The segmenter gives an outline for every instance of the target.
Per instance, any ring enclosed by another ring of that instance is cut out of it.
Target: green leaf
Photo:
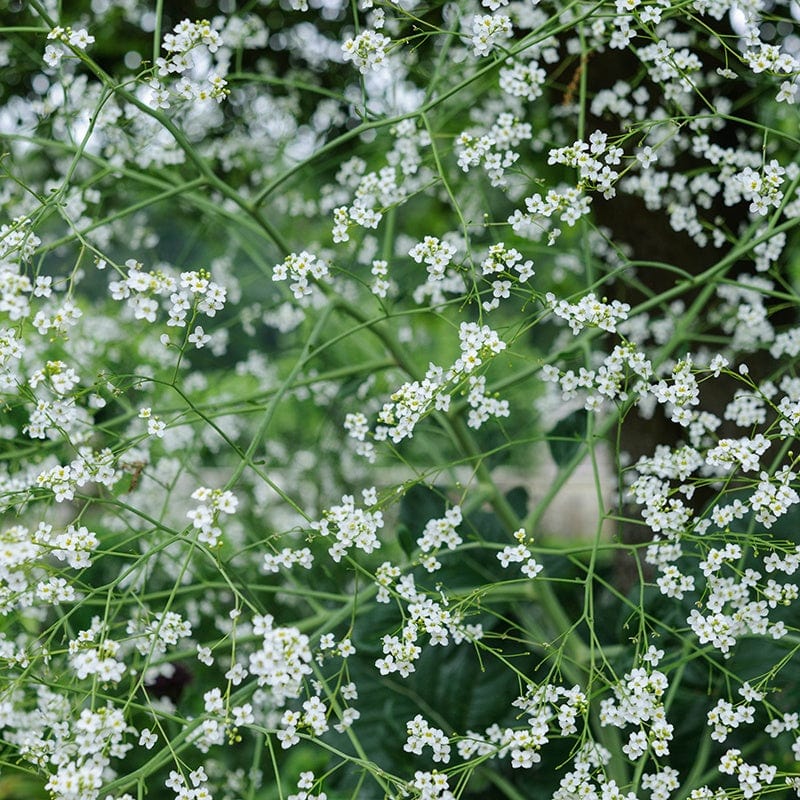
[[[44,788],[44,780],[25,773],[13,767],[3,766],[4,774],[0,779],[0,800],[41,800],[47,800],[49,795]]]
[[[510,506],[518,517],[523,518],[527,515],[529,503],[529,494],[527,489],[523,486],[517,486],[509,490],[505,496]]]
[[[404,553],[408,557],[410,557],[417,547],[415,538],[406,524],[400,523],[397,528],[398,541]]]
[[[399,524],[406,527],[409,534],[415,541],[422,533],[426,524],[429,520],[443,517],[448,506],[445,489],[427,486],[422,484],[416,484],[408,489],[400,502],[399,517]],[[413,549],[417,546],[414,543]]]
[[[552,457],[559,467],[565,466],[577,453],[584,441],[586,436],[588,415],[585,409],[578,409],[558,422],[548,434],[548,444]]]

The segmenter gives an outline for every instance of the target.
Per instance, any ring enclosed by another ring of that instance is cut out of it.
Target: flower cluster
[[[238,506],[238,500],[231,490],[212,489],[205,487],[200,487],[192,493],[191,498],[199,502],[199,505],[187,512],[186,517],[191,520],[193,528],[198,531],[198,541],[212,548],[220,545],[222,532],[219,526],[220,517],[235,514]]]
[[[448,738],[441,729],[430,726],[423,716],[419,714],[407,723],[407,739],[403,749],[407,752],[421,755],[424,747],[430,747],[432,751],[432,760],[436,762],[449,763],[451,748]]]
[[[505,243],[501,242],[489,247],[487,256],[481,263],[481,272],[484,277],[502,276],[512,276],[521,283],[525,282],[534,275],[532,260],[523,261],[523,255],[513,247],[507,247]]]
[[[409,790],[415,792],[415,796],[422,800],[455,800],[456,796],[450,791],[448,777],[443,773],[436,771],[431,772],[422,770],[417,770],[414,775],[414,780],[409,783]]]
[[[629,399],[629,386],[642,402],[653,387],[647,381],[652,377],[653,369],[651,362],[644,356],[643,352],[630,343],[615,346],[610,354],[604,358],[597,370],[580,367],[577,373],[571,369],[561,372],[552,365],[544,365],[541,373],[543,380],[559,384],[562,400],[569,401],[579,396],[580,391],[586,392],[584,407],[587,411],[598,411],[603,405],[604,401],[625,401]]]
[[[412,436],[416,425],[432,408],[444,411],[449,407],[450,395],[442,391],[445,383],[441,368],[431,364],[423,380],[407,382],[391,395],[390,401],[384,404],[378,415],[378,424],[375,429],[375,440],[382,441],[388,438],[397,443]]]
[[[568,735],[576,730],[575,721],[586,708],[587,698],[578,685],[567,689],[556,684],[546,683],[537,687],[529,686],[525,694],[520,696],[514,701],[513,706],[520,709],[528,717],[526,728],[517,729],[493,725],[482,734],[468,730],[466,735],[457,745],[460,756],[465,760],[474,754],[492,758],[509,758],[513,769],[529,769],[541,761],[541,750],[550,740],[552,726],[562,735]]]
[[[391,39],[379,31],[367,29],[358,34],[355,38],[349,38],[343,43],[341,48],[345,61],[352,61],[362,74],[379,69],[384,66],[388,49],[391,44]]]
[[[65,577],[57,574],[48,575],[47,562],[51,558],[76,570],[91,566],[93,554],[99,543],[96,534],[81,526],[70,525],[63,531],[55,531],[51,524],[41,523],[33,532],[21,525],[8,526],[0,534],[0,551],[4,555],[0,572],[0,613],[6,616],[14,609],[34,608],[38,603],[50,605],[73,602],[80,598],[74,587]]]
[[[210,99],[220,103],[230,94],[226,80],[216,71],[207,67],[208,56],[217,53],[223,44],[219,31],[207,20],[193,21],[185,19],[176,25],[171,33],[165,34],[162,47],[168,56],[156,58],[156,76],[149,81],[147,101],[150,106],[157,109],[169,109],[172,103],[178,101],[202,102]],[[180,76],[177,81],[166,83],[163,79],[173,76]],[[198,73],[204,73],[203,77],[199,80]]]
[[[405,192],[395,166],[387,166],[376,172],[369,172],[362,176],[355,189],[352,205],[335,208],[333,213],[334,217],[333,239],[335,243],[350,241],[349,228],[354,224],[366,229],[376,229],[383,218],[384,211],[404,197]]]
[[[506,170],[516,163],[521,156],[514,148],[532,138],[532,128],[530,124],[519,120],[510,113],[501,113],[484,135],[475,135],[465,131],[460,134],[456,141],[459,167],[465,172],[479,165],[485,170],[492,186],[505,188],[508,184],[505,175]]]
[[[476,15],[472,21],[472,34],[471,41],[474,55],[482,57],[489,55],[497,45],[512,37],[513,29],[511,20],[508,16],[501,14],[496,15]]]
[[[659,670],[639,667],[624,675],[623,679],[613,687],[614,697],[602,699],[600,706],[600,720],[602,725],[610,725],[623,729],[630,725],[639,726],[630,735],[622,750],[629,759],[635,761],[650,750],[657,758],[669,755],[669,744],[673,737],[674,727],[667,721],[663,698],[669,684],[667,676]]]
[[[309,638],[294,627],[275,626],[272,615],[254,617],[252,629],[255,636],[260,638],[259,647],[248,656],[248,670],[256,679],[259,687],[266,687],[273,702],[279,707],[283,706],[287,700],[297,698],[300,694],[305,677],[312,672],[310,664],[312,657]]]
[[[280,726],[277,736],[283,749],[288,749],[299,742],[298,729],[308,729],[313,735],[322,736],[328,729],[327,718],[328,710],[326,705],[317,697],[313,697],[302,703],[302,712],[286,710],[281,717]]]
[[[182,773],[175,770],[171,770],[168,778],[165,782],[165,786],[175,792],[175,796],[176,800],[182,800],[185,798],[192,798],[192,800],[212,800],[212,796],[207,787],[208,777],[203,766],[189,772],[188,779]]]
[[[719,762],[719,771],[724,774],[736,775],[739,787],[743,797],[748,798],[755,796],[766,786],[770,785],[776,776],[777,766],[764,763],[758,764],[750,764],[743,759],[739,749],[731,748],[724,753]]]
[[[751,703],[755,701],[760,701],[764,699],[764,695],[751,687],[746,681],[739,689],[739,694],[744,700],[735,705],[729,701],[721,698],[707,714],[707,726],[714,728],[711,734],[712,739],[719,742],[725,742],[729,734],[741,725],[754,723],[755,708]]]
[[[428,636],[432,646],[448,646],[451,641],[456,644],[478,640],[484,636],[481,625],[463,624],[460,612],[448,609],[446,598],[441,603],[417,588],[413,575],[405,574],[386,561],[379,569],[377,579],[382,596],[379,601],[387,602],[390,587],[395,596],[406,603],[407,620],[398,634],[385,634],[381,640],[383,656],[375,661],[375,666],[381,675],[398,674],[405,679],[416,670],[415,662],[419,660],[423,652],[421,634]]]
[[[597,130],[590,135],[588,143],[580,140],[567,147],[551,149],[548,156],[548,164],[562,164],[577,169],[580,183],[591,187],[601,192],[606,199],[612,198],[616,192],[614,186],[620,174],[612,167],[620,165],[624,151],[620,147],[610,144],[606,133]]]
[[[525,212],[518,208],[508,217],[507,222],[516,234],[538,241],[546,232],[548,245],[553,245],[561,234],[561,229],[552,225],[552,218],[558,217],[569,227],[574,226],[578,220],[590,213],[591,198],[580,187],[562,186],[548,190],[544,196],[536,193],[524,199]]]
[[[587,294],[574,304],[564,300],[560,300],[552,293],[548,292],[545,297],[546,303],[556,316],[566,321],[575,336],[587,327],[596,327],[608,332],[615,332],[619,323],[627,319],[630,308],[628,304],[615,299],[609,303],[604,299],[598,299],[594,293]]]
[[[263,565],[264,572],[275,573],[279,572],[281,567],[288,569],[297,564],[301,566],[305,569],[310,569],[313,564],[313,556],[309,548],[305,547],[299,549],[295,549],[287,547],[282,549],[279,553],[269,553],[264,556]]]
[[[313,794],[310,790],[314,787],[315,779],[314,773],[310,771],[305,771],[300,774],[297,784],[298,792],[288,796],[287,800],[327,800],[327,796],[325,792],[321,792],[318,794]]]
[[[520,97],[530,101],[540,97],[543,93],[543,88],[546,78],[546,71],[540,67],[537,61],[532,59],[526,63],[520,60],[508,59],[505,66],[501,68],[499,75],[499,86],[502,91],[514,97]]]
[[[750,202],[749,211],[754,214],[765,216],[769,213],[770,209],[779,207],[783,197],[783,193],[780,188],[784,181],[785,170],[776,159],[772,159],[763,169],[760,173],[748,167],[732,176],[731,180],[729,196],[733,195],[733,187],[738,187],[742,199]]]
[[[124,301],[135,319],[155,323],[161,305],[168,312],[167,327],[185,328],[194,321],[199,313],[211,319],[224,307],[227,295],[226,289],[211,279],[210,274],[205,270],[181,272],[178,278],[164,271],[146,272],[140,262],[130,259],[125,262],[128,272],[124,280],[110,282],[109,289],[113,300]],[[201,348],[210,338],[200,326],[196,326],[187,340]],[[162,342],[169,343],[169,336],[164,336]]]
[[[426,236],[423,241],[416,244],[410,249],[409,254],[417,264],[426,263],[430,280],[442,280],[448,267],[456,253],[456,249],[450,244],[435,237]]]
[[[292,280],[290,288],[296,300],[302,300],[312,294],[312,286],[309,277],[319,282],[329,277],[329,266],[325,261],[305,251],[298,254],[292,253],[285,258],[283,262],[273,267],[273,281],[279,281]]]
[[[72,50],[85,51],[87,47],[95,42],[95,37],[91,35],[83,28],[75,30],[69,27],[56,26],[48,33],[47,40],[58,42],[58,45],[48,44],[43,57],[47,66],[51,68],[58,67],[63,57]]]
[[[98,617],[94,617],[89,628],[78,633],[75,639],[71,640],[69,646],[70,664],[79,679],[94,675],[103,683],[120,683],[127,670],[125,663],[116,657],[120,655],[121,644],[109,637],[107,625]]]
[[[108,449],[96,451],[86,446],[79,448],[79,456],[66,465],[57,465],[46,469],[34,476],[31,486],[46,489],[53,493],[56,502],[68,501],[74,499],[77,490],[89,484],[93,484],[110,488],[114,486],[121,476],[114,466],[115,460],[112,452]]]
[[[373,435],[378,442],[390,438],[395,444],[411,437],[417,424],[433,410],[447,411],[452,396],[445,390],[459,383],[488,359],[502,352],[506,346],[497,333],[486,325],[462,322],[459,329],[461,354],[446,372],[440,367],[430,364],[423,380],[407,382],[391,395],[390,402],[385,403],[378,415],[378,424]],[[507,403],[496,398],[487,398],[483,390],[485,385],[479,380],[471,381],[470,404],[474,412],[470,417],[471,427],[477,427],[490,416],[507,416],[509,412]],[[357,417],[348,417],[348,429],[352,437],[362,441],[367,432],[362,425],[356,424]]]
[[[312,523],[311,528],[333,542],[327,550],[332,559],[337,562],[347,555],[349,549],[354,547],[368,554],[381,547],[377,532],[384,526],[383,513],[379,510],[371,511],[357,507],[353,495],[342,496],[341,504],[326,509],[321,520]],[[367,506],[374,506],[377,502],[375,487],[361,491],[364,502]]]
[[[516,546],[505,546],[497,555],[498,560],[503,568],[507,568],[511,563],[522,563],[521,571],[529,578],[534,578],[542,571],[543,566],[537,562],[527,545],[525,543],[527,537],[524,529],[520,529],[513,534],[518,543]]]

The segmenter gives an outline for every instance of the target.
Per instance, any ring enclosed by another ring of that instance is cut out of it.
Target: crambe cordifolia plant
[[[0,428],[4,448],[0,471],[0,797],[56,800],[329,800],[360,799],[713,800],[800,795],[798,430],[800,415],[798,283],[800,14],[797,3],[777,0],[600,0],[307,1],[11,0],[0,13]]]

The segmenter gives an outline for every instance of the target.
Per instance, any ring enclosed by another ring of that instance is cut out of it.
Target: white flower
[[[472,30],[472,39],[473,51],[476,56],[486,56],[492,51],[498,42],[509,39],[512,35],[513,31],[511,20],[507,15],[486,15],[480,16],[476,15],[473,19]]]
[[[81,50],[85,50],[88,45],[95,42],[95,38],[89,34],[85,29],[78,29],[80,30],[70,32],[68,39],[69,44]]]
[[[149,750],[152,749],[158,740],[158,736],[147,728],[144,728],[140,733],[139,742],[138,740],[139,745],[144,747]]]
[[[188,336],[188,341],[193,344],[194,344],[197,349],[201,349],[211,340],[211,336],[205,333],[203,328],[200,326],[196,326],[193,333]]]
[[[368,29],[361,32],[357,37],[346,40],[342,47],[343,56],[345,61],[352,61],[358,68],[363,75],[371,70],[377,70],[384,65],[387,49],[391,43],[390,38],[377,31]]]
[[[63,57],[63,51],[61,48],[51,45],[47,45],[43,57],[43,59],[49,67],[54,68],[59,65]]]

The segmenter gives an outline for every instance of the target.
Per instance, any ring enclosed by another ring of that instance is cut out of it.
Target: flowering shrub
[[[797,100],[800,60],[797,4],[783,1],[552,0],[157,2],[142,0],[31,0],[7,6],[0,45],[0,383],[4,459],[0,465],[0,796],[65,800],[313,800],[355,798],[606,800],[696,800],[800,795],[798,457],[794,442],[800,425]],[[580,471],[591,478],[568,510],[564,489]]]

